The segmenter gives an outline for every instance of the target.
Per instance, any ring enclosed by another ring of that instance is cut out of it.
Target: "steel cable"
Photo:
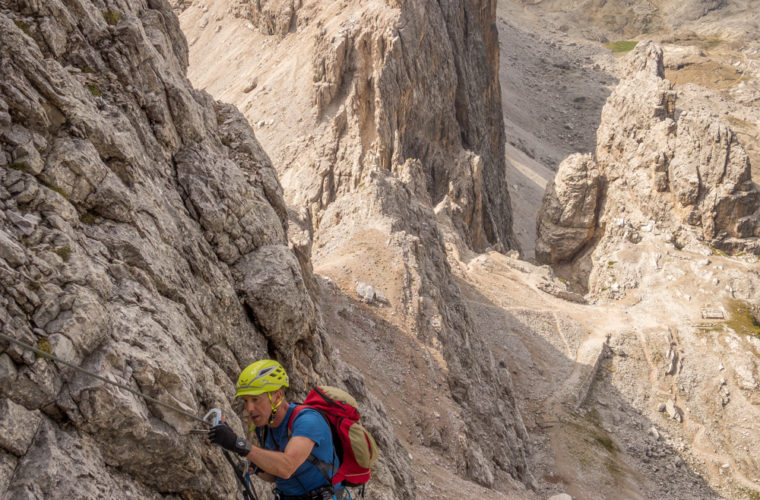
[[[75,370],[141,397],[148,401],[166,408],[209,426],[208,422],[180,408],[168,404],[146,395],[139,391],[131,388],[125,385],[108,379],[104,377],[65,360],[4,334],[0,333],[0,338],[33,352],[39,355],[70,367]]]

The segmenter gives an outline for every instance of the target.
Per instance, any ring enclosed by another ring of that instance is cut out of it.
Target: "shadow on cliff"
[[[652,421],[629,403],[628,398],[613,384],[611,358],[613,353],[603,339],[598,339],[595,352],[590,346],[593,335],[567,316],[555,310],[515,306],[507,294],[487,297],[472,285],[460,279],[458,283],[467,299],[468,308],[479,332],[489,344],[496,363],[509,373],[520,412],[533,445],[528,458],[532,473],[538,483],[539,492],[544,495],[565,492],[577,499],[635,498],[721,498],[680,456],[676,448],[678,439],[670,439],[668,428],[678,424],[668,420],[668,413],[662,413],[662,419]],[[644,356],[636,340],[626,346],[626,352],[615,351],[614,356],[637,359]],[[643,394],[643,400],[656,405],[654,394]],[[647,378],[649,372],[634,375]],[[588,365],[575,360],[592,361]]]

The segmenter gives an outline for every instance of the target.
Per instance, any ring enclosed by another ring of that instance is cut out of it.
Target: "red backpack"
[[[317,410],[329,424],[336,453],[340,461],[340,466],[337,472],[332,476],[332,483],[336,484],[342,481],[345,486],[357,486],[365,484],[371,477],[371,468],[378,456],[378,448],[376,442],[366,429],[358,422],[360,415],[356,401],[352,396],[340,389],[328,386],[315,386],[310,392],[303,404],[298,405],[294,408],[288,421],[288,434],[292,432],[293,422],[300,411],[306,408]],[[312,455],[310,461],[318,460]]]

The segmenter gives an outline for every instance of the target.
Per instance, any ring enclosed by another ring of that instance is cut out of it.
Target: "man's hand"
[[[211,428],[208,433],[208,437],[211,442],[223,448],[236,453],[244,457],[248,455],[251,449],[251,445],[245,441],[245,439],[238,437],[226,423],[221,423]]]

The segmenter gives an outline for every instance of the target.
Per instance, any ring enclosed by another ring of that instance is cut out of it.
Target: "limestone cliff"
[[[598,170],[590,154],[574,154],[563,161],[554,179],[547,187],[537,219],[537,234],[536,257],[538,261],[553,263],[565,261],[575,256],[593,237],[596,227],[597,208],[600,192],[600,180]]]
[[[219,406],[239,433],[243,431],[231,404],[231,389],[242,366],[262,357],[278,356],[293,375],[296,395],[316,381],[336,381],[348,375],[361,390],[361,380],[328,364],[331,354],[319,324],[309,282],[310,264],[297,243],[289,246],[287,211],[275,170],[240,112],[191,87],[185,76],[189,51],[175,15],[166,1],[110,2],[57,0],[39,2],[17,0],[0,5],[0,233],[0,324],[4,333],[197,416]],[[237,483],[219,451],[188,431],[200,424],[126,392],[4,342],[0,344],[0,494],[5,498],[141,497],[231,498]],[[385,445],[383,462],[398,469],[393,435],[376,401],[365,395],[368,423]],[[409,478],[400,470],[389,483],[398,496],[409,495]]]
[[[193,40],[224,40],[230,13],[250,17],[249,27],[271,37],[261,39],[270,49],[254,54],[233,52],[228,60],[218,60],[220,55],[206,45],[193,52],[191,78],[246,108],[251,101],[269,103],[266,94],[289,94],[291,102],[272,102],[270,114],[288,113],[279,120],[257,120],[254,112],[248,113],[255,125],[289,131],[274,140],[266,130],[262,131],[277,161],[289,199],[296,197],[311,210],[315,228],[320,228],[320,215],[337,196],[357,191],[363,180],[375,170],[396,173],[407,159],[418,159],[424,174],[424,186],[434,204],[449,213],[469,246],[479,251],[493,244],[505,249],[516,246],[511,228],[511,211],[504,176],[503,119],[499,111],[498,48],[493,1],[471,7],[459,2],[448,2],[425,11],[415,2],[403,2],[399,5],[374,2],[344,6],[339,2],[239,2],[228,8],[220,5],[209,12],[192,9],[183,14],[188,30],[201,34]],[[230,90],[214,68],[230,64],[233,59],[237,65],[244,56],[253,69],[252,84]],[[270,54],[283,56],[273,66],[264,67],[261,60]],[[290,186],[290,177],[315,186]],[[275,74],[281,79],[275,89]]]

